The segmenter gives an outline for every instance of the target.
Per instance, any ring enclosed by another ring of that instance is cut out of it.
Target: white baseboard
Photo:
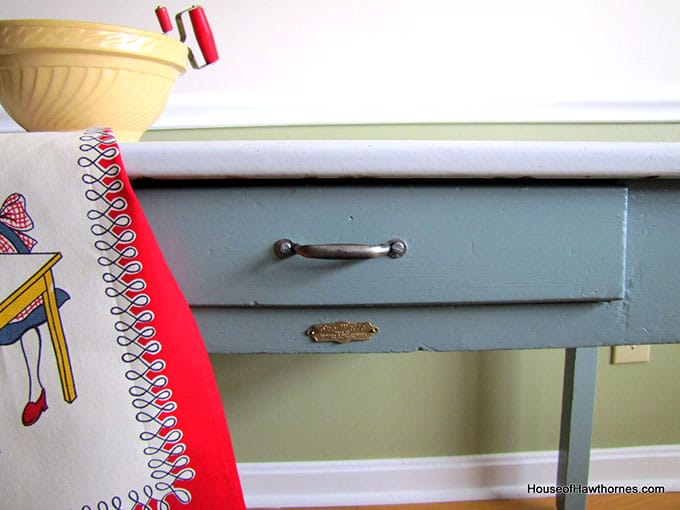
[[[544,494],[529,493],[527,485],[554,486],[557,466],[557,451],[425,458],[315,462],[241,463],[238,467],[248,508],[272,508],[427,503],[472,500],[541,497],[549,496]],[[590,485],[645,487],[650,486],[663,486],[666,492],[680,491],[680,445],[608,449],[595,449],[591,451]]]

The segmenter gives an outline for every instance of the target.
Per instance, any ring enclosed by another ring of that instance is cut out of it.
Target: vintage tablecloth
[[[110,130],[95,129],[82,133],[28,133],[0,135],[0,427],[0,508],[23,510],[148,509],[243,509],[244,505],[225,417],[207,353],[188,307],[165,262],[124,171],[123,158]]]

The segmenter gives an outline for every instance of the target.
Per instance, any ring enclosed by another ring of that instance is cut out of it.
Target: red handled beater
[[[198,44],[205,61],[204,65],[199,65],[192,50],[189,47],[189,60],[193,68],[199,69],[215,62],[219,59],[218,53],[210,25],[202,7],[196,5],[179,12],[175,16],[175,21],[178,27],[180,42],[186,42],[187,35],[182,18],[183,13],[188,13],[193,30]],[[173,29],[172,20],[166,7],[158,6],[155,10],[156,15],[164,35]]]

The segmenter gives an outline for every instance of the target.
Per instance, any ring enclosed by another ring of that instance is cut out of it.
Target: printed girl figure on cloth
[[[40,366],[42,347],[42,338],[40,327],[46,323],[47,319],[45,306],[42,297],[38,297],[7,323],[0,328],[0,347],[20,342],[28,374],[28,401],[23,410],[21,418],[23,425],[28,426],[33,425],[48,408],[45,390],[40,379]],[[7,254],[28,254],[38,242],[25,233],[33,229],[33,222],[26,210],[26,198],[18,193],[13,193],[6,198],[0,209],[0,256]],[[71,297],[63,290],[58,288],[55,293],[58,308]]]

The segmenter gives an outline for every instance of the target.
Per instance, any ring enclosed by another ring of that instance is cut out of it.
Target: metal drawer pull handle
[[[407,250],[407,245],[403,240],[395,239],[379,245],[351,244],[322,244],[300,245],[288,239],[279,239],[274,246],[274,251],[277,257],[282,258],[290,257],[296,254],[307,258],[326,259],[367,259],[385,256],[393,258],[399,258],[406,254]]]

